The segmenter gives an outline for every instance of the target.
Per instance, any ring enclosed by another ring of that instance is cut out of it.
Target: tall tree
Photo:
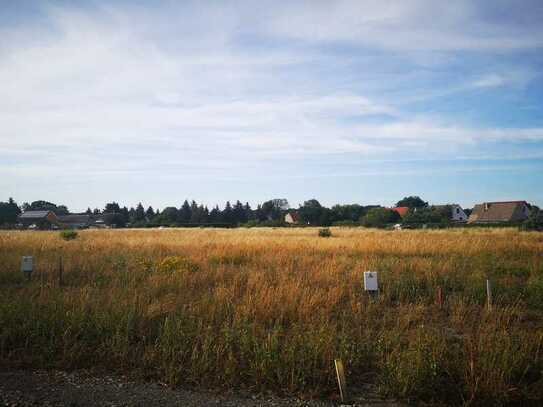
[[[428,206],[428,202],[423,201],[419,196],[411,196],[407,197],[404,197],[404,198],[397,202],[396,206],[399,207],[419,208],[426,207]]]
[[[139,222],[145,221],[146,217],[145,216],[145,210],[141,202],[137,205],[135,212],[135,219],[138,223]]]

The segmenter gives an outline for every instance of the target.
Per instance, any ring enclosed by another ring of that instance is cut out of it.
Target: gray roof
[[[86,214],[69,214],[71,215],[66,215],[58,216],[59,221],[65,223],[89,223],[91,220],[91,216]]]
[[[51,211],[45,211],[41,210],[43,211],[26,211],[20,215],[21,220],[22,219],[37,219],[46,218]]]

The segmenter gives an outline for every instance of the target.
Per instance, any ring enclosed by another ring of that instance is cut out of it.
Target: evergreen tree
[[[155,215],[155,211],[153,210],[152,206],[149,206],[145,213],[145,215],[148,220],[152,220],[153,219]]]
[[[145,221],[145,210],[143,206],[140,201],[137,206],[135,212],[135,220],[138,222]]]
[[[233,224],[234,222],[234,216],[232,207],[229,201],[227,201],[224,209],[222,212],[222,219],[224,223]]]
[[[192,213],[191,208],[187,200],[185,200],[180,209],[178,214],[179,218],[179,223],[189,223],[191,218]]]

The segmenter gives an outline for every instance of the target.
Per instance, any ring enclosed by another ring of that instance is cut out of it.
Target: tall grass
[[[441,231],[384,231],[332,228],[334,239],[320,239],[315,229],[271,229],[210,230],[206,229],[82,231],[76,240],[64,241],[54,232],[0,232],[0,363],[13,366],[69,368],[94,367],[111,369],[177,384],[191,384],[219,388],[239,387],[308,396],[326,396],[336,392],[333,358],[343,358],[351,384],[373,381],[383,394],[406,400],[468,405],[541,403],[543,399],[543,235],[504,229]],[[380,296],[374,300],[363,293],[362,275],[364,270],[379,270]],[[18,268],[22,255],[34,255],[37,269],[29,284]],[[493,281],[495,304],[491,312],[485,309],[485,279]],[[63,286],[59,288],[56,274],[61,256],[64,269]],[[440,286],[446,299],[442,308],[436,305],[436,287]]]

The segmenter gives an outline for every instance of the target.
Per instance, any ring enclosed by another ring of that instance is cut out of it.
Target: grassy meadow
[[[241,388],[314,397],[334,397],[337,392],[333,360],[340,357],[346,366],[348,384],[374,383],[383,395],[413,402],[474,405],[543,403],[543,234],[509,229],[482,229],[387,231],[358,228],[332,228],[332,237],[322,239],[314,228],[87,230],[71,241],[62,240],[58,232],[0,231],[0,365],[16,367],[75,368],[97,367],[176,384],[201,385],[210,388]],[[363,292],[363,271],[378,271],[381,294],[374,300]],[[19,269],[22,255],[33,255],[37,266],[30,283]],[[485,279],[492,280],[494,301],[492,310],[486,309]],[[63,263],[63,287],[58,286],[59,257]],[[442,307],[436,303],[437,288],[441,286],[444,298]]]

